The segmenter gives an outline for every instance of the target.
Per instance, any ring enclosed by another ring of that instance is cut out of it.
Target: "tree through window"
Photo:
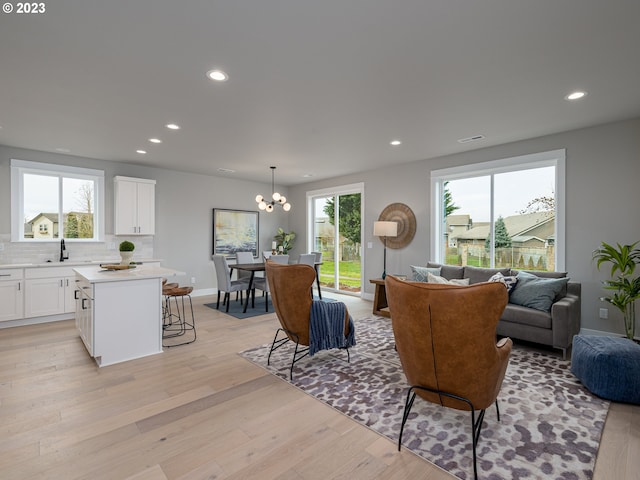
[[[432,246],[432,257],[446,264],[502,268],[509,267],[532,270],[554,271],[564,266],[564,216],[563,212],[564,184],[564,151],[556,151],[432,172],[432,186],[434,207],[434,236]]]

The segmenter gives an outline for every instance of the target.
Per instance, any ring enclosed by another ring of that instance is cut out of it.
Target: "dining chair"
[[[311,253],[307,254],[300,254],[298,263],[301,264],[305,264],[309,265],[313,267],[315,262],[316,257],[314,253]]]
[[[226,302],[226,312],[229,312],[229,294],[232,292],[240,292],[248,289],[249,281],[231,280],[231,272],[225,256],[219,255],[213,255],[213,260],[212,264],[215,270],[217,281],[217,289],[218,291],[216,308],[219,310],[221,292],[225,292],[223,304]]]
[[[269,298],[270,289],[268,281],[266,277],[255,277],[254,280],[254,285],[255,289],[262,290],[265,295],[265,311],[268,312]],[[268,261],[273,262],[279,264],[288,264],[289,258],[289,254],[283,255],[272,255]]]

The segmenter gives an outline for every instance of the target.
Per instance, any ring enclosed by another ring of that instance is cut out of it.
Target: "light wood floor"
[[[197,343],[167,350],[162,354],[99,369],[88,356],[70,321],[0,330],[0,479],[125,479],[148,480],[181,479],[334,479],[449,479],[454,478],[404,449],[399,454],[395,444],[335,411],[236,355],[241,350],[271,341],[278,322],[273,313],[241,321],[203,306],[214,297],[194,298],[198,332]],[[614,404],[610,410],[596,467],[596,480],[640,480],[640,407]],[[355,319],[371,314],[371,302],[344,296]]]

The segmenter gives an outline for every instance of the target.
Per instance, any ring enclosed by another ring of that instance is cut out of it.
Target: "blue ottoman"
[[[640,346],[632,341],[624,338],[587,335],[574,335],[571,362],[571,371],[583,384],[590,391],[600,397],[615,401],[636,404],[640,404]]]

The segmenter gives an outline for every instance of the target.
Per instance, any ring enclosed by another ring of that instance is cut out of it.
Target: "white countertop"
[[[63,262],[52,262],[32,263],[10,264],[0,264],[0,269],[21,268],[31,268],[54,267],[68,267],[83,266],[96,265],[110,263],[120,263],[120,257],[103,260],[80,260],[76,261],[72,260],[68,260]],[[135,259],[134,257],[133,262],[141,262],[143,263],[162,262],[158,259]]]
[[[85,279],[90,283],[95,283],[136,280],[180,276],[186,273],[163,267],[151,265],[137,265],[136,268],[132,268],[124,270],[105,270],[98,266],[84,266],[72,268],[74,271]]]

